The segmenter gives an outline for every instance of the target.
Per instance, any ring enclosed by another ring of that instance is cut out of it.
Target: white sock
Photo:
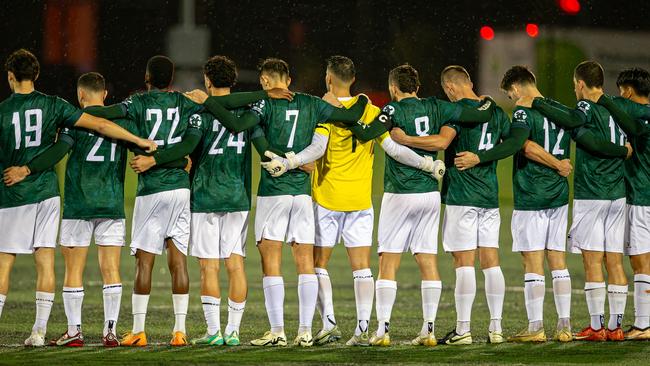
[[[610,316],[609,320],[608,325],[609,330],[613,330],[617,328],[621,327],[627,299],[628,289],[628,285],[616,285],[610,284],[607,288],[609,304]]]
[[[311,333],[312,324],[317,302],[319,289],[319,280],[315,274],[300,274],[298,277],[298,289],[299,311],[299,327],[298,334],[306,332]]]
[[[455,292],[455,305],[457,316],[457,321],[456,332],[461,335],[470,331],[470,325],[472,308],[476,293],[475,267],[466,266],[465,267],[460,267],[455,270],[456,275]]]
[[[591,320],[591,326],[594,330],[598,330],[602,328],[604,324],[604,317],[606,294],[607,294],[605,282],[586,282],[584,287],[587,305]]]
[[[0,318],[2,313],[2,312],[6,299],[6,295],[0,294]]]
[[[357,325],[355,328],[355,335],[359,335],[363,332],[367,332],[372,310],[374,295],[374,281],[371,270],[368,268],[353,271],[353,278],[355,298],[357,317]]]
[[[186,326],[185,326],[188,309],[189,301],[189,294],[172,294],[173,304],[175,319],[174,332],[180,331],[181,332],[186,333]]]
[[[36,291],[35,301],[36,305],[36,313],[35,322],[32,329],[34,331],[40,330],[42,333],[46,333],[47,325],[54,299],[55,294],[46,292]]]
[[[315,273],[318,280],[318,296],[317,307],[322,320],[323,329],[330,330],[336,326],[336,322],[334,314],[332,288],[330,278],[327,270],[322,268],[315,268]]]
[[[122,291],[122,286],[121,282],[116,284],[103,285],[104,323],[103,336],[107,335],[110,328],[113,334],[117,334],[116,326],[120,311]]]
[[[502,313],[505,294],[505,280],[500,266],[497,266],[489,268],[483,270],[486,296],[491,319],[489,327],[490,331],[502,332],[501,325]]]
[[[561,270],[556,270],[551,272],[553,280],[553,289],[555,305],[558,318],[558,329],[566,327],[570,327],[571,294],[572,293],[571,280],[568,269]]]
[[[241,321],[245,308],[246,301],[239,303],[235,302],[228,298],[228,322],[225,331],[225,335],[230,335],[234,330],[239,334]]]
[[[638,274],[634,276],[634,299],[635,319],[634,326],[640,329],[644,329],[650,327],[650,275],[644,274]]]
[[[421,283],[421,291],[423,314],[423,326],[421,330],[421,335],[427,335],[434,332],[434,325],[437,313],[442,287],[441,281],[429,281],[423,280]]]
[[[396,281],[379,279],[376,282],[376,313],[378,324],[377,335],[382,336],[388,331],[392,309],[396,297],[397,285]]]
[[[529,324],[529,331],[536,331],[540,329],[543,324],[543,313],[545,289],[545,276],[534,273],[525,273],[524,293],[525,297],[525,303]]]
[[[207,333],[210,335],[215,335],[220,329],[220,298],[216,298],[211,296],[201,296],[202,306],[206,322],[207,328]]]
[[[82,306],[84,295],[84,291],[83,287],[63,287],[62,295],[63,299],[65,313],[67,318],[68,326],[68,335],[73,336],[81,329],[81,318]]]
[[[283,278],[280,276],[265,276],[263,279],[263,287],[265,298],[265,305],[272,333],[280,333],[284,332],[283,306],[285,294]]]
[[[145,295],[132,293],[132,306],[133,322],[132,333],[135,334],[145,331],[145,322],[147,311],[148,303],[150,295]]]

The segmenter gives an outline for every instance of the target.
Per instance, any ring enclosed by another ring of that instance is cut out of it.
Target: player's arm
[[[74,124],[75,127],[88,129],[110,138],[121,140],[132,143],[149,152],[155,151],[157,149],[157,145],[153,141],[141,138],[133,134],[116,124],[106,119],[100,118],[87,113],[82,113],[79,119]]]
[[[639,136],[650,133],[650,129],[644,124],[640,122],[639,118],[650,118],[650,115],[643,115],[633,116],[629,114],[616,104],[612,98],[603,94],[598,100],[598,104],[604,106],[612,115],[618,124],[628,136]],[[645,110],[650,112],[650,108],[644,107]]]
[[[508,136],[500,143],[491,149],[477,154],[467,151],[458,153],[454,161],[456,167],[462,171],[473,167],[479,164],[497,160],[500,160],[512,155],[521,149],[528,138],[530,133],[527,128],[523,128],[513,125]]]
[[[526,158],[557,171],[558,174],[564,177],[568,177],[573,169],[569,159],[560,160],[545,150],[537,143],[531,140],[527,140],[524,144],[522,150]]]
[[[262,90],[251,92],[243,92],[233,93],[222,96],[208,96],[204,91],[197,89],[184,94],[186,97],[198,104],[207,104],[218,103],[226,109],[234,109],[246,106],[259,100],[267,98],[293,100],[294,93],[286,89],[277,88],[266,90]]]
[[[428,151],[438,151],[445,150],[453,140],[457,133],[454,128],[447,126],[443,126],[441,129],[439,134],[427,136],[409,136],[404,131],[399,128],[393,128],[390,133],[392,139],[399,144]]]
[[[284,153],[285,157],[279,156],[273,152],[265,151],[265,156],[272,159],[267,162],[262,162],[262,166],[274,177],[279,177],[287,171],[300,167],[313,162],[323,156],[326,150],[329,139],[329,130],[324,126],[318,125],[313,135],[311,143],[296,155],[292,152]]]
[[[364,94],[359,95],[356,103],[348,109],[336,107],[332,106],[321,100],[323,104],[327,105],[328,115],[324,116],[323,122],[340,122],[349,125],[359,124],[362,117],[365,111],[365,108],[369,101]]]
[[[201,140],[201,131],[197,128],[188,128],[184,134],[180,142],[167,149],[158,152],[152,156],[138,155],[133,158],[130,163],[131,168],[137,173],[140,174],[145,172],[155,166],[169,164],[179,160],[192,153]]]
[[[587,116],[579,110],[574,108],[570,108],[560,103],[550,99],[538,97],[531,100],[530,98],[522,98],[516,102],[518,106],[521,106],[536,109],[551,120],[557,125],[566,129],[573,129],[584,125],[587,119]]]
[[[412,150],[408,147],[395,142],[388,133],[386,133],[379,138],[380,144],[388,156],[405,165],[422,170],[433,175],[435,178],[440,179],[445,171],[445,166],[443,162],[439,160],[434,161],[430,156],[422,156]]]
[[[603,158],[629,158],[632,153],[632,149],[629,143],[624,146],[618,145],[597,137],[590,129],[582,127],[572,132],[572,137],[581,148],[595,156]]]
[[[490,98],[486,96],[478,107],[470,107],[455,103],[456,107],[455,108],[454,115],[448,120],[463,125],[473,125],[477,123],[481,123],[488,122],[492,117],[497,104]]]
[[[89,114],[93,116],[111,120],[119,119],[127,117],[128,113],[128,107],[123,103],[119,103],[108,106],[92,106],[84,108],[84,112]]]

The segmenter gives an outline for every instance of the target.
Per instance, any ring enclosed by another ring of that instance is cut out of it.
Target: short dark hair
[[[261,74],[275,74],[282,78],[289,77],[289,66],[287,62],[281,59],[277,58],[266,58],[259,63],[258,69]]]
[[[419,76],[418,72],[415,68],[408,64],[403,64],[396,67],[390,71],[389,76],[389,82],[394,83],[398,87],[401,92],[408,93],[412,93],[417,91],[420,85]]]
[[[594,61],[584,61],[577,65],[574,71],[574,76],[576,80],[583,80],[587,87],[592,88],[602,88],[604,84],[604,71],[601,65]]]
[[[235,62],[226,56],[216,55],[207,60],[203,68],[203,72],[210,81],[214,87],[223,88],[228,88],[233,87],[236,83],[238,72]]]
[[[89,90],[95,92],[101,92],[106,90],[104,77],[100,73],[94,72],[87,72],[89,73],[82,74],[79,78],[77,83],[77,87]]]
[[[168,57],[160,55],[157,55],[150,58],[147,63],[146,71],[148,75],[148,83],[154,87],[160,89],[168,88],[172,82],[174,74],[174,62]]]
[[[536,78],[532,71],[526,66],[520,65],[516,65],[508,69],[503,76],[500,84],[500,88],[505,91],[510,90],[515,83],[524,85],[529,84],[536,85]]]
[[[327,69],[342,81],[345,82],[351,82],[355,77],[356,72],[354,62],[349,58],[344,56],[336,55],[328,58],[327,61]]]
[[[471,82],[471,78],[469,74],[465,68],[459,65],[450,65],[445,67],[441,73],[441,82],[448,81],[452,81],[457,82],[462,81],[467,82]]]
[[[624,86],[628,86],[632,88],[637,95],[646,97],[650,96],[650,74],[646,69],[636,67],[623,70],[619,73],[616,84],[619,87]]]
[[[25,49],[20,49],[10,54],[5,63],[6,71],[12,72],[18,82],[25,80],[35,81],[40,73],[40,65],[33,53]]]

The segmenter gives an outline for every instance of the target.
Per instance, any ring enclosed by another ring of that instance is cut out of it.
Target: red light
[[[539,33],[539,29],[537,24],[531,23],[530,23],[526,25],[526,32],[528,35],[529,36],[533,38],[537,37]]]
[[[574,15],[578,14],[581,8],[580,2],[577,0],[558,0],[558,3],[562,11],[570,15]]]
[[[480,35],[483,39],[488,40],[492,40],[494,37],[495,33],[491,26],[484,26],[480,28]]]

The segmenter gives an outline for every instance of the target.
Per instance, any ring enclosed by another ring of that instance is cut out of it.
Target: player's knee
[[[231,258],[231,259],[225,261],[226,268],[230,276],[231,275],[240,274],[244,273],[244,266],[243,261],[239,260],[235,260]]]

